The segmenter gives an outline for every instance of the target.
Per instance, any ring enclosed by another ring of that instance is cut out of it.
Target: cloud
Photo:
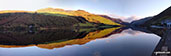
[[[132,21],[141,19],[141,17],[135,16],[129,16],[131,17],[124,18],[123,21],[129,22],[133,22]]]
[[[127,17],[123,16],[119,16],[115,14],[106,14],[111,17],[120,19],[126,22],[131,22],[135,20],[139,20],[140,19],[144,17],[137,16],[133,16]]]
[[[115,18],[124,19],[127,18],[123,16],[119,16],[115,14],[106,14],[109,16]]]
[[[134,31],[131,29],[127,29],[129,30],[125,30],[121,33],[123,34],[127,34],[134,35],[138,35],[140,33],[144,33],[140,31]]]

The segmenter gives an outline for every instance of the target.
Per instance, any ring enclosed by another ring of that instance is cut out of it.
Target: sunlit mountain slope
[[[36,11],[36,12],[41,13],[46,13],[59,14],[69,15],[74,16],[82,16],[83,17],[90,22],[100,23],[112,25],[119,25],[119,24],[112,21],[108,19],[107,19],[104,17],[98,15],[92,14],[83,10],[78,10],[74,11],[70,10],[66,10],[55,8],[44,8],[46,9],[41,9]]]

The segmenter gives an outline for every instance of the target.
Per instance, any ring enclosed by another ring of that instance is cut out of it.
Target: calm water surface
[[[110,28],[111,29],[106,29],[97,31],[93,31],[85,33],[85,36],[82,32],[83,36],[84,37],[78,38],[74,38],[63,41],[58,42],[60,41],[55,42],[50,40],[48,40],[52,42],[48,43],[45,41],[46,43],[45,44],[40,41],[41,43],[36,42],[34,43],[28,42],[27,40],[28,44],[24,43],[14,43],[2,41],[0,41],[5,43],[0,43],[3,45],[0,45],[0,56],[151,56],[153,52],[161,38],[157,35],[151,33],[147,33],[139,31],[135,31],[130,29],[122,30],[123,29],[118,30]],[[76,37],[81,36],[82,36],[82,35],[77,35]],[[57,34],[56,38],[58,36]],[[108,32],[111,31],[113,32]],[[18,36],[17,34],[16,37]],[[3,39],[5,38],[0,38]],[[10,34],[9,36],[11,36]],[[36,39],[35,41],[37,41]],[[100,36],[101,35],[103,36]],[[85,43],[82,43],[83,42]]]

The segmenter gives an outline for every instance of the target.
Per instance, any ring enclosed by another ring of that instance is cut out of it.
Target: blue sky
[[[91,13],[100,14],[104,14],[111,15],[115,16],[115,15],[127,17],[133,16],[146,17],[155,15],[159,13],[170,6],[171,6],[171,1],[169,0],[0,0],[0,10],[23,10],[34,11],[38,9],[50,7],[57,8],[67,9],[72,10],[79,10],[77,9],[85,10]]]
[[[122,7],[123,11],[121,12],[125,13],[122,15],[126,16],[130,16],[133,15],[145,17],[148,16],[152,16],[157,14],[161,12],[170,6],[171,6],[171,0],[123,0],[119,2],[121,3],[123,8]]]

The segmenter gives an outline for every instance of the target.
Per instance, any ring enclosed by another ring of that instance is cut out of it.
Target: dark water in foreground
[[[90,31],[89,29],[73,30],[54,30],[44,31],[30,32],[32,33],[24,32],[1,32],[0,35],[0,56],[150,56],[153,54],[154,54],[156,47],[158,44],[161,38],[160,36],[162,35],[155,32],[150,33],[146,33],[141,31],[136,31],[131,29],[113,28],[109,28],[107,29],[100,30],[96,30]]]

